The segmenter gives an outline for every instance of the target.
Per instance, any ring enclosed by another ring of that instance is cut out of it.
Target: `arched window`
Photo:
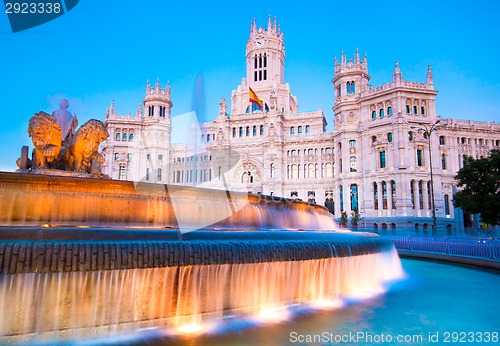
[[[290,129],[290,135],[294,135],[295,133],[295,129],[296,128],[292,127]]]
[[[376,111],[374,111],[376,110],[372,111],[372,119],[376,119],[377,115]]]
[[[245,132],[247,137],[250,136],[250,128],[248,125],[246,128],[246,132]]]
[[[234,126],[232,132],[233,138],[236,137],[236,129]]]
[[[374,195],[373,193],[374,203],[374,209],[377,210],[378,210],[378,186],[377,182],[374,182],[373,185],[373,189]]]
[[[257,126],[254,125],[253,128],[253,136],[256,136],[257,134]]]
[[[408,137],[409,141],[412,141],[413,139],[413,132],[411,131],[408,132]]]
[[[134,137],[134,135],[135,134],[131,133],[129,135],[129,141],[132,141]]]
[[[387,114],[388,116],[392,115],[392,107],[388,107],[387,110]]]
[[[263,67],[262,66],[262,54],[260,54],[259,57],[259,68]]]
[[[273,178],[275,177],[275,168],[274,163],[271,163],[270,168],[270,177]]]
[[[239,137],[242,137],[243,135],[243,127],[239,127]]]
[[[258,66],[257,59],[258,61],[257,56],[258,55],[255,55],[254,60],[254,68],[257,68]]]
[[[351,147],[355,147],[356,145],[356,140],[353,139],[349,141],[349,146]]]
[[[355,156],[351,156],[350,159],[350,172],[357,172],[357,160]]]
[[[392,142],[393,140],[393,136],[391,132],[390,131],[387,135],[387,138],[388,142]]]
[[[384,109],[380,109],[379,112],[379,114],[381,118],[384,117]]]
[[[425,114],[425,110],[423,106],[422,106],[420,110],[420,114],[423,115]]]
[[[347,94],[350,94],[351,93],[351,89],[350,84],[351,86],[350,82],[347,82],[346,85],[346,90]]]
[[[351,83],[351,94],[355,94],[355,83],[353,80]]]
[[[306,125],[305,129],[305,133],[308,134],[310,133],[310,125]]]
[[[298,126],[298,134],[302,134],[302,126]]]
[[[264,54],[263,67],[267,67],[267,57],[266,53]]]
[[[445,143],[445,138],[444,136],[440,136],[439,139],[439,143],[440,145],[444,145]]]
[[[119,159],[119,153],[115,153],[114,155],[114,159],[115,161]]]
[[[116,137],[115,138],[116,140],[120,140],[121,136],[121,134],[120,133],[116,133]]]
[[[413,114],[415,114],[416,116],[417,112],[417,106],[413,106]]]
[[[410,106],[408,105],[406,105],[406,113],[409,114],[410,114]]]
[[[374,134],[372,137],[372,143],[375,143],[377,140],[377,138]]]

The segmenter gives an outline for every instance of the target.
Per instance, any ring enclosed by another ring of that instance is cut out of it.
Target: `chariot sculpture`
[[[59,109],[50,114],[41,111],[33,115],[29,122],[28,129],[28,134],[32,139],[34,148],[32,158],[28,158],[28,147],[23,147],[21,158],[16,162],[21,172],[45,172],[49,170],[68,171],[80,174],[87,174],[95,176],[102,176],[99,171],[99,165],[104,163],[104,156],[98,152],[100,143],[110,137],[105,125],[101,121],[94,119],[89,120],[77,130],[78,122],[76,116],[67,111],[69,104],[67,100],[61,100]]]

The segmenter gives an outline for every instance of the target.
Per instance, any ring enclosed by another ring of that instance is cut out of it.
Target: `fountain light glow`
[[[203,329],[202,325],[193,323],[194,324],[185,324],[179,327],[178,330],[180,332],[186,334],[193,334],[201,332]]]
[[[280,307],[282,308],[266,308],[261,310],[257,316],[259,320],[264,322],[267,323],[276,323],[284,321],[289,319],[290,315],[288,311],[287,311],[285,307]]]

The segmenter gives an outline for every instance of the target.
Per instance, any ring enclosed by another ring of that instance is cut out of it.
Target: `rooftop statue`
[[[68,171],[67,175],[72,175],[71,171],[78,175],[85,175],[89,174],[93,176],[104,177],[96,167],[104,162],[104,157],[98,151],[100,143],[109,137],[106,127],[101,121],[94,119],[88,121],[75,132],[78,122],[76,116],[67,111],[69,105],[68,101],[63,99],[60,103],[60,108],[51,114],[41,111],[33,115],[29,122],[28,129],[28,134],[32,139],[34,148],[31,161],[28,156],[28,147],[23,147],[21,157],[17,160],[18,172],[35,172],[50,174],[64,174],[63,171]]]

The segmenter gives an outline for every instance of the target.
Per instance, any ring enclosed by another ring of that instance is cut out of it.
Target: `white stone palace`
[[[246,47],[246,76],[231,94],[230,108],[223,97],[220,102],[218,114],[213,121],[199,124],[192,120],[187,143],[178,144],[171,140],[175,133],[171,112],[170,85],[162,88],[158,80],[153,88],[147,82],[146,95],[134,116],[115,114],[113,101],[104,118],[110,135],[102,150],[106,158],[102,171],[115,179],[233,189],[300,199],[326,206],[337,220],[345,210],[350,218],[352,210],[358,210],[362,218],[360,226],[390,233],[410,229],[418,234],[432,234],[431,165],[433,174],[436,219],[439,234],[459,234],[479,228],[479,219],[453,207],[452,198],[456,187],[455,174],[462,167],[464,156],[487,156],[490,150],[500,147],[500,125],[496,123],[441,119],[436,114],[435,99],[437,92],[434,87],[431,66],[427,70],[426,84],[404,80],[397,62],[390,82],[377,87],[371,87],[366,54],[362,59],[357,50],[351,60],[342,53],[339,62],[335,59],[333,86],[334,132],[326,132],[327,121],[321,109],[313,112],[297,113],[298,101],[284,79],[285,45],[280,27],[269,18],[266,28],[258,28],[254,19],[250,26],[250,35]],[[263,102],[262,110],[249,100],[249,86]],[[425,132],[438,122],[428,137]],[[431,145],[432,163],[428,158]]]

